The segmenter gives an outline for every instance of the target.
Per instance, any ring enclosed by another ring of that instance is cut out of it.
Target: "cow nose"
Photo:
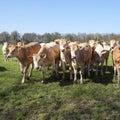
[[[36,67],[37,71],[39,68],[40,67]]]
[[[73,56],[72,58],[73,60],[76,59],[76,56]]]
[[[10,58],[10,55],[8,53],[7,58]]]
[[[64,50],[66,49],[62,49],[62,52],[66,51]]]

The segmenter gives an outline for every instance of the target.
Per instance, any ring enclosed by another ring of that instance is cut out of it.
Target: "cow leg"
[[[24,71],[24,67],[19,61],[20,69],[21,73],[25,72]]]
[[[108,56],[105,61],[106,62],[105,71],[107,71],[108,67]]]
[[[77,68],[73,67],[74,75],[74,83],[77,83]]]
[[[58,71],[56,67],[55,61],[53,61],[53,74],[55,70],[55,74],[58,79]]]
[[[96,76],[98,76],[98,68],[99,64],[97,62],[96,67]]]
[[[30,64],[30,70],[28,75],[28,79],[32,76],[33,64],[34,63]]]
[[[42,72],[42,76],[43,80],[40,82],[43,83],[45,82],[46,74],[46,68],[45,67],[41,67]]]
[[[63,81],[65,78],[65,74],[66,66],[64,62],[62,61],[61,61],[63,73],[62,78]]]
[[[80,72],[79,70],[80,78],[80,83],[83,84],[83,75],[84,67],[81,67]]]
[[[5,57],[4,61],[7,62],[8,60],[7,55],[3,56]]]
[[[117,88],[120,88],[120,68],[117,68],[118,78]]]
[[[104,62],[105,61],[101,62],[101,74],[103,77],[103,66]]]
[[[73,78],[72,73],[72,67],[71,63],[69,67],[70,75],[70,80],[74,79]]]
[[[90,76],[90,62],[87,66],[87,72],[89,78]]]
[[[114,72],[113,77],[113,81],[115,81],[116,77],[116,73],[117,69],[116,71],[116,66],[114,66]]]
[[[28,66],[24,66],[23,70],[23,74],[22,83],[22,85],[25,81],[27,70],[29,66],[28,64]]]

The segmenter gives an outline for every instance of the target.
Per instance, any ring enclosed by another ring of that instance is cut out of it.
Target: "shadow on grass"
[[[102,77],[100,74],[100,70],[99,68],[99,72],[98,76],[95,75],[95,71],[91,72],[91,77],[88,77],[86,73],[85,74],[83,77],[84,84],[86,84],[90,82],[91,81],[96,83],[100,83],[106,85],[110,83],[113,83],[112,79],[113,77],[113,68],[112,66],[108,66],[108,69],[105,73],[105,67],[103,68],[104,74]],[[62,80],[62,77],[63,73],[61,69],[59,72],[59,78],[56,78],[55,75],[50,75],[53,73],[51,73],[48,75],[46,75],[46,79],[44,83],[45,84],[51,83],[54,82],[59,82],[59,85],[62,86],[66,86],[71,85],[73,84],[73,80],[70,80],[70,73],[67,71],[65,75],[65,80]],[[33,83],[32,84],[37,82],[41,82],[42,80],[42,76],[36,78],[35,75],[33,79],[32,77],[30,81],[27,82]],[[79,72],[77,75],[78,81],[77,79],[77,84],[80,84],[79,78],[80,78]],[[74,73],[73,76],[74,78]]]
[[[8,70],[4,67],[0,66],[0,71],[3,72]]]
[[[113,67],[112,66],[108,66],[108,70],[106,72],[105,70],[105,66],[103,69],[104,75],[102,76],[100,75],[100,71],[98,72],[98,76],[95,75],[95,71],[93,72],[92,72],[90,80],[91,78],[92,82],[98,83],[102,83],[102,84],[106,85],[110,83],[113,83]]]

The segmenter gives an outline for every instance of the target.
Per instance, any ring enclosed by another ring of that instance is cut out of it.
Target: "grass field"
[[[83,85],[79,84],[74,85],[71,83],[73,82],[68,79],[69,78],[69,74],[66,75],[66,79],[64,82],[60,82],[60,80],[56,80],[56,79],[51,77],[51,71],[50,69],[47,73],[47,83],[42,85],[41,80],[42,80],[41,73],[40,71],[33,70],[33,75],[29,81],[22,85],[21,82],[22,76],[19,69],[19,65],[16,59],[10,59],[8,63],[3,61],[3,56],[1,50],[1,45],[0,47],[0,120],[120,120],[120,89],[116,89],[115,87],[116,81],[112,81],[113,70],[111,61],[111,57],[110,55],[109,61],[109,65],[108,70],[105,74],[104,77],[99,76],[97,77],[94,76],[94,72],[90,78],[85,77],[84,81],[86,82]],[[62,73],[62,71],[61,70],[60,73],[60,77]]]

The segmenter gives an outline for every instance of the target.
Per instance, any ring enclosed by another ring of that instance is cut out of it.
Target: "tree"
[[[0,43],[5,42],[5,41],[9,42],[10,38],[10,36],[8,32],[3,32],[1,33],[0,34]]]
[[[56,39],[60,39],[62,37],[60,33],[56,32],[54,33],[52,33],[51,36],[52,37],[51,40],[54,41]]]
[[[52,41],[52,35],[49,33],[45,33],[42,37],[43,42],[47,43],[48,42]]]
[[[22,35],[22,41],[23,39],[24,43],[27,43],[35,41],[39,41],[38,38],[38,36],[34,33],[24,33],[23,37]]]
[[[12,32],[10,38],[11,36],[11,42],[13,43],[17,43],[15,42],[21,41],[21,37],[20,33],[16,32],[18,31],[14,31]]]

